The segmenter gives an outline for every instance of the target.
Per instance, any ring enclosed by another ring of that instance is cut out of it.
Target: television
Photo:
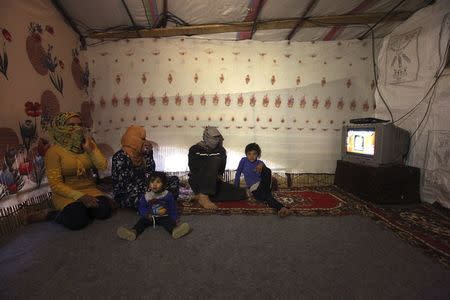
[[[404,159],[408,152],[410,141],[410,135],[408,131],[398,127],[391,123],[371,123],[369,124],[351,124],[343,126],[342,135],[342,147],[341,152],[343,161],[345,161],[372,166],[377,166],[398,164],[402,164]]]

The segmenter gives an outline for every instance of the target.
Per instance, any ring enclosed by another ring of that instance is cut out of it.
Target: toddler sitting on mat
[[[117,231],[117,234],[120,238],[131,241],[135,240],[147,227],[159,225],[161,226],[171,234],[174,239],[177,239],[189,233],[190,231],[190,227],[188,223],[183,223],[178,226],[178,217],[176,203],[172,193],[166,190],[167,178],[163,172],[153,172],[150,177],[149,187],[149,191],[139,197],[138,209],[140,218],[133,228],[119,227]]]

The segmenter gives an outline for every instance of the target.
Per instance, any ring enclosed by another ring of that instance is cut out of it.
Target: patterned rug
[[[283,204],[291,209],[294,215],[315,216],[333,215],[336,216],[343,215],[358,214],[359,210],[356,207],[358,203],[353,200],[344,198],[332,187],[319,187],[317,188],[293,189],[284,189],[274,192],[274,196]],[[179,199],[182,214],[276,214],[275,210],[266,206],[265,204],[252,199],[240,201],[216,202],[218,209],[212,210],[208,210],[201,207],[195,202],[191,201],[192,191],[187,188],[181,188]]]
[[[286,206],[292,209],[293,215],[314,216],[324,216],[363,215],[371,218],[396,233],[400,238],[421,249],[427,254],[448,268],[450,268],[450,214],[448,209],[443,208],[439,209],[426,203],[404,207],[392,206],[378,206],[363,200],[334,186],[312,187],[297,189],[282,189],[274,193],[275,197]],[[211,210],[206,210],[190,200],[193,192],[188,188],[181,188],[179,200],[180,209],[183,214],[245,214],[249,215],[268,214],[276,214],[274,210],[257,201],[253,200],[222,202],[216,203],[219,209]]]
[[[406,208],[384,207],[378,207],[368,203],[362,213],[367,216],[382,224],[396,233],[401,238],[413,245],[422,249],[428,254],[448,268],[450,268],[450,218],[447,209],[440,210],[426,202]]]

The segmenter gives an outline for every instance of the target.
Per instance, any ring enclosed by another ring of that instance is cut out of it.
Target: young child
[[[245,182],[250,192],[258,201],[265,202],[268,206],[277,210],[279,217],[284,217],[290,215],[291,211],[285,207],[273,197],[271,189],[271,170],[265,166],[265,165],[262,161],[258,159],[261,155],[261,150],[258,144],[254,143],[246,145],[245,151],[246,157],[242,158],[236,171],[235,181],[235,186],[238,187],[240,183],[241,172],[243,173]]]
[[[190,227],[187,222],[178,225],[178,217],[176,203],[172,194],[166,190],[167,178],[163,172],[153,172],[150,177],[149,186],[149,190],[146,194],[139,197],[138,211],[141,218],[139,220],[131,229],[124,227],[118,227],[117,234],[120,238],[131,241],[135,240],[147,227],[158,225],[162,226],[171,234],[174,239],[177,239],[189,233]]]

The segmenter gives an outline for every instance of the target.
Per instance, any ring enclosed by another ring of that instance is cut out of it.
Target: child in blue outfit
[[[257,201],[266,203],[270,207],[276,209],[279,217],[284,217],[290,215],[291,211],[285,207],[273,197],[271,187],[271,171],[262,161],[258,159],[261,155],[261,150],[258,144],[254,143],[246,145],[245,151],[246,157],[242,158],[236,171],[235,181],[234,182],[236,187],[239,187],[241,174],[243,174],[246,185],[250,192]]]
[[[153,172],[150,177],[149,188],[148,192],[139,196],[138,210],[140,218],[133,228],[119,227],[117,233],[120,238],[131,241],[135,240],[147,227],[159,225],[161,226],[171,234],[174,239],[179,238],[189,233],[190,227],[187,222],[178,225],[178,214],[175,200],[171,192],[165,189],[167,182],[167,176],[162,172]]]

